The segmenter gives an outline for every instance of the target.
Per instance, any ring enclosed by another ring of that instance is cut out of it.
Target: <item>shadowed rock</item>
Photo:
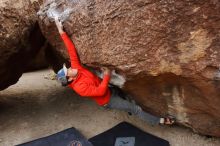
[[[220,137],[220,83],[219,79],[220,55],[220,39],[219,35],[220,29],[220,3],[216,0],[190,0],[186,1],[178,0],[174,1],[170,0],[123,0],[119,1],[93,0],[70,1],[60,0],[47,0],[38,12],[41,29],[53,48],[52,49],[57,58],[54,68],[59,69],[64,61],[68,61],[68,55],[64,46],[59,36],[53,21],[53,17],[59,17],[64,23],[64,28],[75,44],[81,60],[83,64],[94,67],[103,66],[108,66],[115,69],[120,74],[127,78],[123,89],[134,95],[136,101],[142,105],[145,109],[161,116],[169,114],[175,116],[180,124],[193,128],[196,131],[206,135],[216,136]]]
[[[42,34],[37,23],[37,16],[34,8],[32,4],[29,0],[1,0],[0,5],[0,59],[0,69],[1,67],[0,74],[1,78],[0,79],[0,90],[4,89],[13,84],[17,82],[19,78],[26,69],[29,64],[32,60],[38,53],[38,52],[45,42],[45,39]]]

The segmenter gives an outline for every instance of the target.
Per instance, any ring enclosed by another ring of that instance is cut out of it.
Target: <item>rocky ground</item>
[[[158,126],[152,127],[135,117],[126,115],[126,113],[113,110],[106,110],[96,105],[91,101],[81,98],[69,89],[61,87],[56,81],[47,79],[44,77],[50,73],[49,69],[42,71],[23,74],[18,83],[5,90],[0,92],[0,146],[11,146],[52,134],[70,127],[75,127],[84,135],[89,138],[98,134],[106,130],[123,121],[127,121],[148,132],[165,139],[171,143],[171,146],[220,146],[220,139],[216,138],[208,138],[194,133],[189,129],[177,126],[171,127],[164,127]]]

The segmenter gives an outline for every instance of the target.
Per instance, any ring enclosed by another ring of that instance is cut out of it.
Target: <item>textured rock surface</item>
[[[1,67],[0,74],[1,78],[0,79],[0,90],[5,88],[17,82],[17,81],[22,74],[26,68],[26,66],[35,56],[40,49],[44,43],[45,39],[42,34],[37,23],[37,16],[34,8],[32,4],[27,0],[1,0],[0,3],[0,59],[0,69]]]
[[[108,66],[115,69],[121,74],[125,76],[127,81],[123,88],[134,95],[136,100],[147,110],[162,116],[169,114],[175,116],[180,124],[190,127],[196,131],[207,135],[220,136],[220,77],[219,69],[220,65],[220,4],[218,0],[189,0],[185,1],[179,0],[125,0],[117,1],[95,0],[70,1],[62,0],[51,0],[45,2],[38,14],[39,14],[40,24],[44,34],[51,44],[57,57],[55,68],[58,69],[62,64],[64,58],[67,62],[68,56],[60,37],[53,22],[52,16],[59,16],[64,23],[65,29],[75,43],[82,63],[92,66]]]

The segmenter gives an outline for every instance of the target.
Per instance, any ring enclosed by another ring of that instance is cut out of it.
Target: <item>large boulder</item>
[[[4,89],[13,84],[17,82],[19,78],[22,74],[27,68],[27,66],[32,59],[38,54],[38,52],[45,42],[45,39],[40,30],[39,26],[37,22],[37,17],[34,5],[28,0],[1,0],[0,3],[0,59],[0,69],[1,67],[0,74],[1,78],[0,79],[0,90]]]
[[[92,67],[103,66],[107,66],[114,69],[126,79],[123,89],[132,94],[136,100],[146,110],[161,116],[171,115],[177,117],[177,122],[193,129],[197,132],[207,135],[220,137],[220,74],[219,70],[220,64],[220,4],[218,0],[189,0],[185,1],[181,0],[162,0],[158,1],[152,0],[122,0],[118,1],[96,0],[71,1],[61,0],[47,0],[42,6],[39,12],[39,20],[42,31],[52,46],[51,50],[53,59],[52,60],[55,70],[59,69],[64,61],[68,61],[68,55],[64,46],[59,36],[55,25],[53,21],[53,17],[59,17],[64,24],[64,28],[75,44],[82,63]]]

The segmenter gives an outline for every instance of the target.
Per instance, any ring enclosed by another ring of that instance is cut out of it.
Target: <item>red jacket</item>
[[[108,87],[108,83],[110,79],[110,77],[109,75],[105,75],[103,79],[104,80],[102,80],[92,73],[86,69],[82,66],[77,55],[77,53],[75,47],[73,43],[67,35],[66,33],[62,33],[61,36],[64,42],[69,54],[71,63],[71,68],[73,68],[78,69],[78,73],[76,79],[68,86],[71,88],[80,95],[85,97],[89,97],[96,101],[96,103],[100,105],[104,105],[108,103],[110,98],[110,91]]]

